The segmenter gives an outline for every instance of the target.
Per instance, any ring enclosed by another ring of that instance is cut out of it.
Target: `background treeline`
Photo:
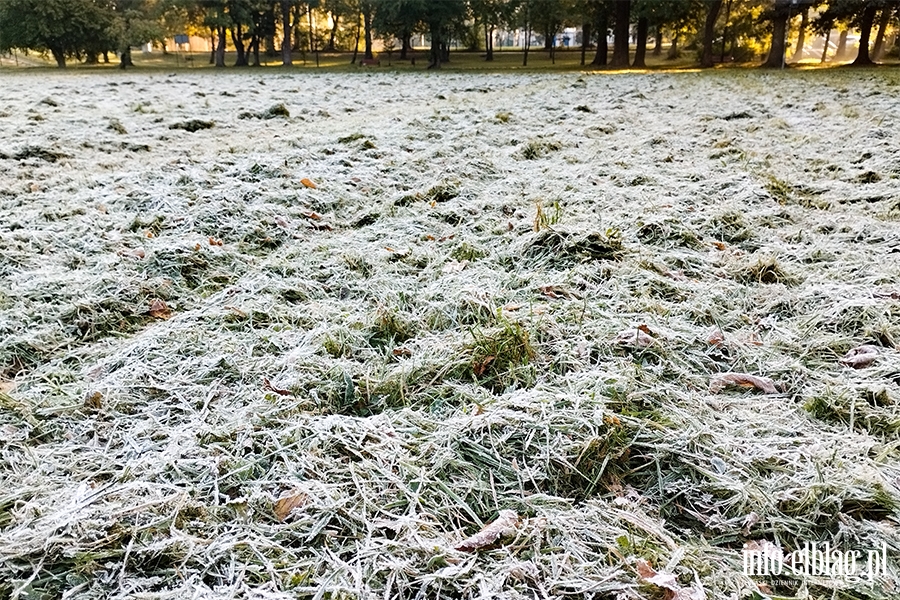
[[[430,45],[427,67],[438,68],[450,59],[451,46],[482,52],[486,61],[493,60],[499,33],[516,32],[516,44],[525,65],[534,40],[553,58],[561,31],[576,27],[582,63],[615,68],[644,67],[648,51],[674,58],[684,51],[695,52],[700,66],[709,67],[721,60],[744,62],[767,54],[766,65],[777,67],[803,50],[805,36],[826,35],[822,61],[833,43],[838,59],[846,49],[849,31],[859,32],[859,52],[853,64],[869,65],[893,48],[900,11],[900,0],[310,0],[15,0],[0,0],[0,53],[15,50],[51,55],[61,68],[72,58],[90,64],[117,58],[123,67],[132,65],[131,48],[151,42],[166,48],[166,41],[181,33],[211,40],[210,63],[226,67],[226,47],[236,55],[232,66],[257,66],[274,58],[290,66],[293,53],[314,50],[326,52],[353,51],[352,61],[372,59],[376,41],[401,60],[409,59],[414,37],[424,35]],[[796,36],[792,57],[787,41],[789,30]]]

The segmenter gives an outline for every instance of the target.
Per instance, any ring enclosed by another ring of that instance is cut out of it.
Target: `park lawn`
[[[238,71],[20,72],[4,77],[0,108],[0,439],[0,597],[69,596],[336,598],[486,597],[757,598],[763,597],[892,598],[897,588],[900,360],[898,128],[894,113],[900,73],[892,69],[638,73],[404,73],[372,68],[364,72]],[[744,573],[744,544],[778,543],[787,552],[824,541],[844,551],[884,550],[891,568],[872,582],[845,577],[754,577]],[[460,543],[506,512],[514,511],[507,535],[474,550]],[[875,361],[852,369],[841,358],[865,344]],[[759,388],[719,385],[735,372],[762,378]]]

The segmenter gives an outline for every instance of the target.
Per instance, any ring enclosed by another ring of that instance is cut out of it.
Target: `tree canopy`
[[[595,66],[608,64],[607,38],[615,37],[610,67],[643,67],[649,39],[656,39],[654,54],[660,54],[663,36],[668,37],[670,59],[689,49],[696,52],[700,66],[709,67],[722,59],[742,60],[768,51],[767,66],[784,66],[789,35],[798,31],[801,42],[807,29],[825,36],[839,28],[843,45],[849,28],[860,31],[860,52],[855,64],[867,65],[884,53],[885,32],[900,19],[900,0],[0,0],[0,53],[14,49],[50,54],[61,68],[71,59],[96,62],[99,55],[116,51],[124,67],[131,64],[130,47],[146,43],[162,41],[178,33],[201,34],[214,42],[210,62],[224,67],[226,45],[236,52],[235,66],[259,66],[261,51],[273,58],[280,40],[283,64],[291,64],[291,52],[314,50],[355,50],[364,42],[366,60],[373,60],[373,39],[380,39],[391,49],[399,42],[401,59],[407,59],[413,35],[424,34],[430,43],[429,66],[435,69],[448,60],[451,43],[485,52],[485,60],[492,60],[496,31],[517,30],[524,33],[519,42],[527,58],[532,39],[554,59],[560,32],[569,27],[579,28],[582,58],[589,48],[596,48]],[[792,58],[803,57],[795,46]],[[875,38],[875,48],[870,51],[869,40]]]

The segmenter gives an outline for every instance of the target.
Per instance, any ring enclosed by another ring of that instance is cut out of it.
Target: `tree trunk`
[[[352,55],[351,64],[356,64],[361,36],[362,26],[362,15],[357,13],[356,18],[356,29],[355,42]]]
[[[218,37],[215,55],[215,66],[220,68],[225,67],[226,28],[227,27],[221,25],[218,30],[217,39]]]
[[[266,35],[264,36],[265,54],[268,58],[272,58],[276,56],[275,39],[276,22],[275,11],[275,7],[274,3],[271,3],[266,10],[264,19],[265,24]]]
[[[589,21],[585,21],[582,25],[582,39],[580,61],[580,65],[584,66],[586,62],[586,57],[587,49],[589,45],[591,36],[591,24]]]
[[[411,47],[410,38],[410,34],[404,30],[401,34],[401,45],[400,60],[407,60],[408,58],[409,51]]]
[[[217,29],[213,27],[210,27],[210,55],[208,64],[213,65],[215,64],[217,44]]]
[[[631,0],[616,0],[615,7],[614,42],[613,54],[610,66],[617,68],[628,68],[630,63],[629,56],[630,18]]]
[[[333,11],[331,14],[333,22],[333,25],[330,32],[329,39],[328,43],[325,50],[329,52],[336,52],[336,36],[339,26],[340,15],[336,14]]]
[[[66,57],[64,51],[60,49],[51,49],[51,53],[56,61],[58,68],[66,68]]]
[[[715,34],[715,26],[722,6],[723,0],[714,0],[710,5],[707,13],[704,27],[703,48],[701,57],[700,66],[704,68],[709,68],[714,66],[713,53],[713,46]]]
[[[292,49],[299,52],[303,50],[303,44],[301,27],[300,25],[302,21],[302,11],[301,7],[298,3],[294,8],[293,21],[293,29],[292,34],[293,36]],[[304,63],[305,61],[305,53],[304,55]]]
[[[782,68],[784,65],[784,61],[787,24],[790,8],[789,0],[776,0],[775,14],[773,18],[773,31],[770,50],[766,62],[761,66],[769,68]]]
[[[839,61],[844,59],[846,54],[846,49],[849,31],[850,30],[845,29],[840,32],[838,46],[836,50],[835,56],[835,60]]]
[[[721,47],[720,58],[720,62],[724,63],[725,59],[726,43],[729,30],[729,21],[730,23],[733,0],[727,0],[726,7],[725,22]],[[734,43],[734,37],[732,37],[732,55],[733,57]]]
[[[523,66],[527,66],[529,51],[530,50],[531,30],[529,27],[529,24],[526,24],[525,31],[524,47],[523,58]]]
[[[854,66],[868,66],[874,64],[870,57],[869,50],[869,42],[872,28],[877,8],[873,4],[868,4],[864,11],[860,28],[859,52],[856,59],[851,64]]]
[[[634,57],[633,67],[642,69],[646,68],[646,60],[645,62],[648,33],[648,20],[645,16],[638,19],[637,30],[637,40],[635,58]]]
[[[486,61],[493,61],[494,57],[494,41],[493,34],[495,29],[493,25],[490,25],[488,32],[488,43]]]
[[[674,60],[678,58],[680,54],[680,51],[678,47],[679,32],[675,31],[673,35],[672,39],[667,55],[667,60]]]
[[[102,53],[103,59],[104,64],[109,64],[110,60],[109,59],[109,55],[108,51],[104,50]]]
[[[879,26],[872,55],[873,60],[877,61],[882,58],[885,48],[885,39],[886,31],[891,19],[893,11],[893,7],[887,7],[882,9],[879,24]]]
[[[244,67],[249,65],[244,44],[242,27],[240,22],[231,28],[231,35],[237,54],[235,65],[235,67]]]
[[[430,59],[428,69],[441,69],[441,45],[440,26],[437,22],[430,25],[431,39]]]
[[[250,53],[252,54],[254,62],[252,66],[259,67],[263,65],[261,65],[260,54],[261,38],[255,33],[251,39],[250,48]]]
[[[282,31],[283,35],[281,51],[282,51],[282,66],[292,66],[291,43],[291,34],[292,30],[291,17],[291,4],[286,0],[282,0],[281,6],[282,14]]]
[[[134,66],[131,55],[131,50],[130,46],[124,49],[121,54],[120,63],[120,68],[125,69],[130,66]]]
[[[662,52],[663,36],[662,27],[659,25],[657,25],[655,31],[655,43],[653,51],[653,56],[661,56]]]
[[[374,60],[374,57],[372,48],[373,44],[372,27],[372,6],[367,3],[364,6],[363,18],[365,27],[365,52],[364,56],[366,60]]]
[[[820,62],[825,64],[826,60],[828,51],[828,46],[830,42],[830,38],[832,33],[832,29],[829,29],[826,34],[825,41],[823,47],[823,51]]]
[[[90,65],[95,65],[99,64],[99,53],[95,51],[87,51],[85,59],[85,64]]]
[[[799,28],[798,35],[797,45],[791,58],[792,63],[802,60],[803,56],[803,50],[805,43],[805,36],[809,21],[809,7],[805,7],[802,13],[801,23]]]
[[[596,53],[591,65],[600,66],[606,66],[608,62],[608,14],[603,8],[598,18],[597,47]]]

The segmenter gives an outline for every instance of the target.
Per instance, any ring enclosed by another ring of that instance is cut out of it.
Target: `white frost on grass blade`
[[[897,520],[898,355],[884,350],[866,370],[846,369],[839,359],[858,345],[892,348],[900,334],[896,262],[900,125],[891,120],[900,72],[730,72],[639,75],[530,75],[237,73],[4,75],[0,131],[7,145],[0,175],[0,594],[169,597],[441,597],[639,597],[645,593],[631,566],[641,558],[722,597],[738,597],[755,586],[742,574],[741,541],[762,532],[782,540],[852,540],[855,548],[900,547]],[[503,508],[523,517],[514,541],[459,560],[447,542],[491,519]],[[783,384],[782,394],[708,393],[712,374],[755,373]],[[658,343],[622,348],[614,339],[639,322]],[[280,104],[290,117],[239,118]],[[194,120],[216,123],[197,132],[168,127]]]

